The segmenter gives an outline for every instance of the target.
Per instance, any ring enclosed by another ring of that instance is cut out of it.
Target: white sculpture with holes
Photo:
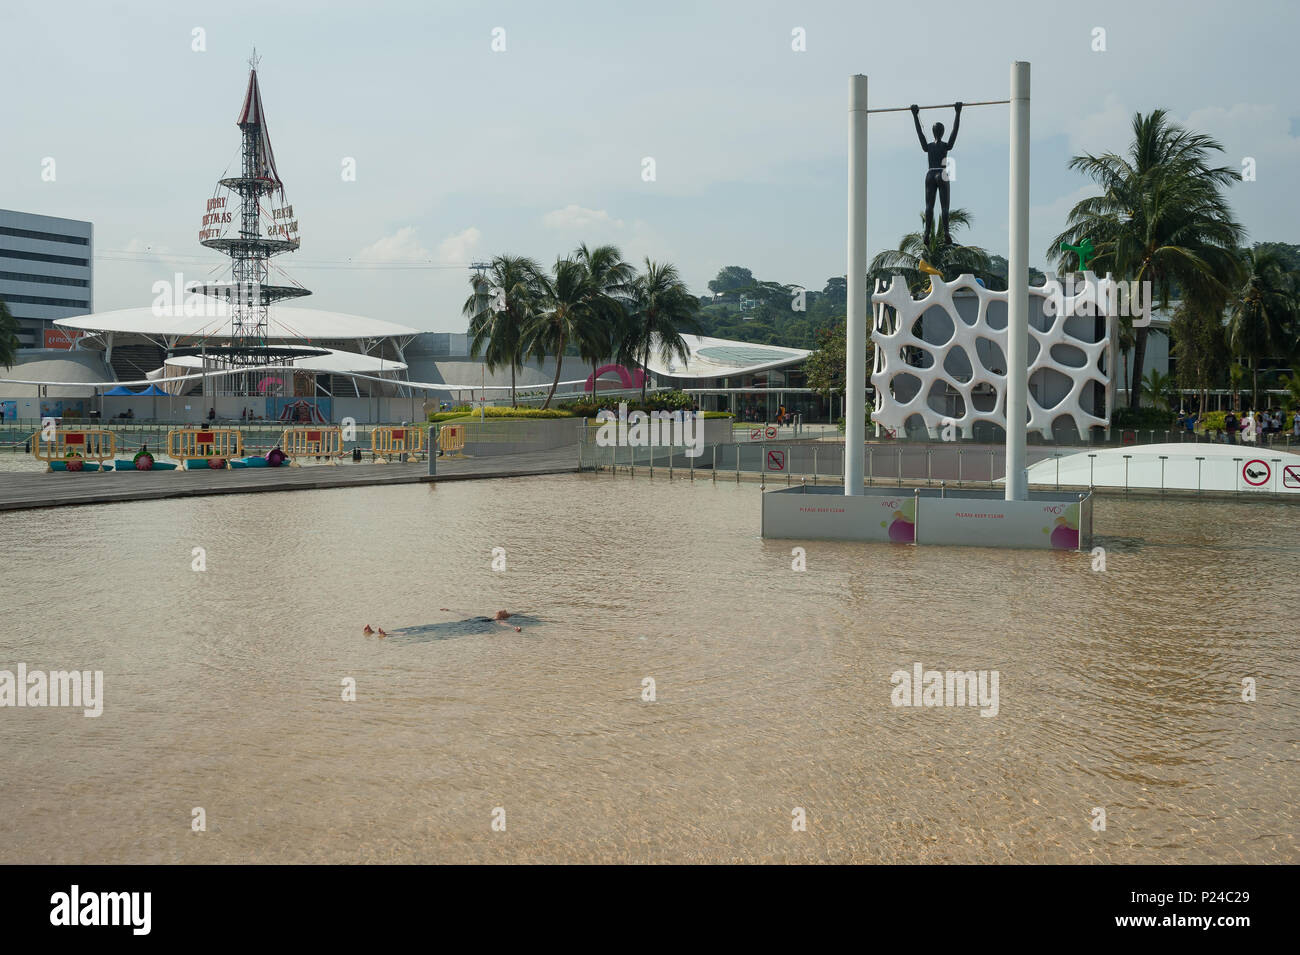
[[[967,273],[949,283],[935,276],[926,296],[915,299],[900,275],[873,294],[875,362],[871,379],[876,395],[873,419],[880,432],[938,439],[971,438],[1002,440],[1006,422],[1006,376],[1007,292],[988,290]],[[1100,279],[1086,272],[1073,295],[1064,295],[1060,283],[1050,274],[1045,286],[1030,286],[1028,430],[1061,442],[1087,435],[1089,427],[1107,425],[1113,403],[1112,378],[1116,295],[1111,277]]]

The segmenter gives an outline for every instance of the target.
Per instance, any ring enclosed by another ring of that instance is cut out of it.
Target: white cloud
[[[1284,175],[1289,179],[1296,160],[1300,158],[1300,137],[1290,135],[1290,118],[1275,106],[1240,103],[1227,108],[1209,107],[1194,111],[1187,117],[1186,126],[1208,133],[1223,144],[1227,153],[1221,163],[1240,168],[1240,159],[1250,156],[1263,164],[1267,159],[1279,164],[1266,172]],[[1266,171],[1261,170],[1257,174],[1263,177]]]
[[[482,235],[479,229],[471,226],[456,234],[449,236],[442,241],[437,248],[436,257],[441,264],[468,264],[479,245]]]
[[[1097,155],[1108,152],[1123,154],[1132,140],[1132,110],[1122,105],[1114,94],[1108,94],[1103,109],[1068,124],[1071,154],[1091,153]]]
[[[585,208],[575,204],[571,204],[563,208],[545,214],[541,220],[545,228],[570,232],[595,229],[622,229],[624,224],[622,219],[615,219],[604,210],[594,210]]]
[[[362,249],[356,256],[357,261],[367,263],[388,263],[426,261],[432,259],[432,254],[420,244],[416,236],[414,227],[402,227],[393,234],[380,239]]]

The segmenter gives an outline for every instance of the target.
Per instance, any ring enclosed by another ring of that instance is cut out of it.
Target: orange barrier
[[[466,430],[464,425],[445,425],[438,432],[438,448],[444,455],[454,457],[464,457],[464,451],[466,436]]]
[[[372,452],[376,461],[385,461],[389,458],[404,455],[416,455],[424,450],[424,429],[419,427],[403,427],[381,426],[371,430]]]
[[[341,429],[336,426],[328,426],[316,427],[305,426],[287,428],[283,431],[280,442],[280,449],[290,458],[290,467],[300,467],[299,458],[304,457],[328,458],[330,464],[337,464],[337,459],[342,457],[344,453]]]
[[[182,462],[182,468],[188,468],[188,462],[195,460],[205,460],[211,468],[213,462],[223,462],[222,466],[229,467],[229,460],[243,456],[242,432],[236,429],[210,428],[206,429],[180,429],[168,431],[166,455]]]
[[[33,457],[46,462],[76,460],[102,462],[113,459],[116,449],[116,439],[112,432],[102,429],[56,429],[53,440],[45,440],[43,430],[32,434],[31,446]]]

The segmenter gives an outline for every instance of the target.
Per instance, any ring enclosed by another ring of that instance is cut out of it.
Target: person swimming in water
[[[493,617],[480,616],[469,618],[478,622],[489,622],[504,621],[515,615],[509,611],[503,609],[497,611]],[[439,610],[446,612],[454,612],[449,608],[443,607]]]
[[[522,626],[507,623],[511,618],[522,617],[521,613],[502,609],[495,612],[493,616],[478,616],[470,617],[459,623],[466,624],[497,624],[504,623],[513,628],[514,632],[522,632]],[[437,628],[454,627],[458,624],[436,624],[428,627],[400,628],[396,632],[396,636],[409,636],[414,633],[425,632]],[[363,634],[368,637],[375,636],[382,639],[391,636],[382,627],[375,629],[368,624],[363,628]],[[443,607],[438,610],[445,612],[461,612],[454,611],[450,608]]]

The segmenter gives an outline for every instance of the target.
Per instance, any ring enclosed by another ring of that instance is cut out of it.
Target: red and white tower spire
[[[206,207],[200,239],[201,244],[228,254],[232,262],[231,281],[203,284],[197,290],[230,303],[232,319],[230,345],[225,354],[226,364],[237,367],[250,367],[272,363],[279,358],[267,351],[268,307],[274,301],[311,294],[299,285],[272,285],[269,281],[270,257],[299,249],[298,221],[285,198],[284,187],[276,168],[257,75],[258,58],[254,50],[245,98],[237,122],[242,138],[241,175],[219,180],[218,187]]]

